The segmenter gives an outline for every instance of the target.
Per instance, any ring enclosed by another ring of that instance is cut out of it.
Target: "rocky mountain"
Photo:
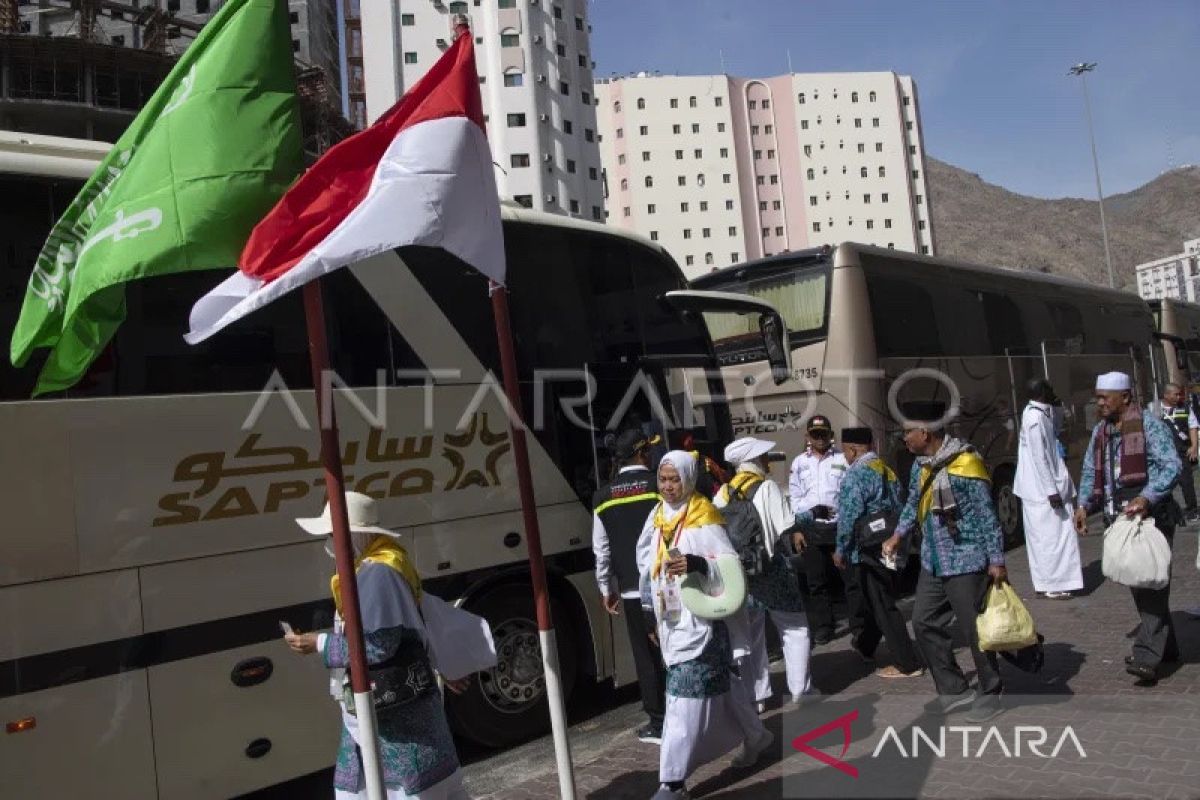
[[[983,180],[977,175],[930,157],[926,160],[937,252],[940,256],[978,263],[1007,266],[1065,275],[1105,284],[1107,279],[1097,202],[1071,198],[1048,200],[1017,194]],[[1133,290],[1135,265],[1182,251],[1183,240],[1200,236],[1200,166],[1174,169],[1133,191],[1104,199],[1117,285]]]

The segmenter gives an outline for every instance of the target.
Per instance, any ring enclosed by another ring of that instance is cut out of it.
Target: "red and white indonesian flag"
[[[315,163],[254,229],[239,259],[239,270],[196,303],[192,310],[186,340],[192,345],[312,279],[404,244],[444,248],[498,283],[504,283],[505,271],[502,228],[491,155],[486,138],[472,38],[469,32],[459,36],[427,74],[371,127],[339,143]]]

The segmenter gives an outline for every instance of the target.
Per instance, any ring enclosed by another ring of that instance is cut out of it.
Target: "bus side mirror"
[[[791,374],[790,361],[790,353],[786,327],[778,313],[760,315],[759,326],[768,362],[771,368],[773,380],[776,385],[780,385],[789,379]]]
[[[1186,372],[1189,367],[1187,355],[1187,351],[1181,346],[1177,345],[1174,349],[1176,365],[1178,369]]]

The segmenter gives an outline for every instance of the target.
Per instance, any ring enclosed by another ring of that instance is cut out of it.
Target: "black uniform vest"
[[[648,469],[636,469],[619,474],[611,483],[604,486],[595,493],[593,507],[603,524],[609,540],[612,568],[621,591],[636,591],[639,585],[639,577],[636,562],[636,545],[648,517],[658,502],[655,475]]]

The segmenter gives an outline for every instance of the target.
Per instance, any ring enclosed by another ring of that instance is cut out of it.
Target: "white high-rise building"
[[[819,245],[853,241],[929,254],[935,251],[916,88],[910,77],[884,72],[793,74],[763,79],[722,76],[635,76],[602,81],[596,86],[609,223],[637,231],[664,244],[691,276],[743,260]]]
[[[427,71],[453,40],[455,16],[465,14],[474,37],[489,142],[497,165],[496,176],[500,196],[534,209],[603,221],[603,199],[586,0],[475,0],[459,2],[436,0],[399,0],[395,2],[354,2],[361,14],[361,27],[347,23],[347,50],[352,54],[361,45],[363,92],[358,100],[351,91],[351,120],[372,122]],[[351,64],[350,86],[356,86],[355,66]]]
[[[1200,248],[1200,238],[1184,241],[1184,252],[1140,264],[1135,267],[1138,295],[1145,299],[1167,298],[1196,303],[1200,297]]]

